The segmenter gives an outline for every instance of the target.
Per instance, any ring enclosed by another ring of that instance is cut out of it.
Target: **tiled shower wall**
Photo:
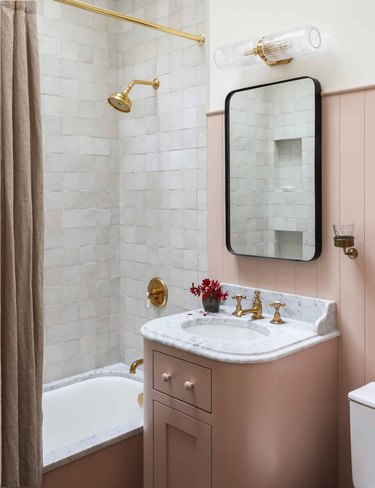
[[[59,4],[51,0],[38,1],[40,42],[43,128],[44,132],[45,200],[45,382],[115,362],[120,359],[119,317],[120,267],[119,188],[118,122],[116,112],[108,106],[106,98],[117,84],[118,71],[116,41],[117,23],[113,20]],[[116,8],[117,2],[109,4],[103,1],[102,5]]]
[[[150,319],[199,306],[198,300],[189,294],[188,287],[206,274],[207,239],[206,186],[206,128],[205,105],[206,85],[205,48],[194,42],[123,23],[119,39],[120,87],[137,78],[151,79],[157,76],[160,80],[160,88],[156,93],[151,86],[135,86],[130,94],[134,104],[131,114],[119,114],[122,161],[120,183],[121,231],[121,311],[122,357],[127,363],[142,356],[142,340],[139,331],[143,323]],[[124,0],[120,9],[132,15],[198,34],[206,32],[205,17],[205,0],[184,0],[132,1]],[[169,300],[165,309],[146,308],[147,282],[154,276],[159,276],[166,281],[169,289]]]
[[[191,282],[200,279],[206,271],[206,188],[205,49],[192,42],[59,4],[51,0],[39,1],[39,15],[45,179],[45,382],[123,360],[130,361],[143,354],[139,329],[147,319],[197,306],[199,302],[187,292]],[[196,33],[205,32],[205,2],[188,0],[129,1],[121,0],[102,0],[93,3]],[[159,76],[161,86],[157,93],[150,87],[135,86],[130,95],[134,103],[131,114],[118,113],[107,104],[107,96],[136,78],[151,78]],[[146,308],[146,289],[148,280],[156,274],[165,279],[169,287],[169,300],[165,309]]]

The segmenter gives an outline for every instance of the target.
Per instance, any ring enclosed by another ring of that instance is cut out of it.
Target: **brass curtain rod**
[[[96,6],[83,2],[79,0],[54,0],[61,3],[78,8],[107,16],[114,18],[131,22],[140,25],[147,27],[173,35],[174,35],[188,39],[198,42],[201,45],[203,45],[205,41],[205,36],[192,34],[155,23],[138,18],[127,15],[123,13],[100,7]]]

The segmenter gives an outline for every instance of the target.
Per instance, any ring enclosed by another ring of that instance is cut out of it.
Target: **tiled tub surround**
[[[204,314],[202,310],[192,311],[153,320],[147,323],[142,327],[141,332],[146,339],[157,342],[208,358],[230,363],[258,363],[276,360],[312,346],[337,337],[341,334],[336,330],[335,303],[331,301],[262,290],[261,295],[264,319],[253,321],[248,314],[240,318],[234,318],[232,314],[235,308],[234,300],[229,300],[229,304],[221,307],[219,314]],[[222,324],[236,325],[261,332],[259,339],[253,340],[230,340],[205,337],[188,332],[189,325],[203,324],[215,319]],[[243,299],[243,309],[251,307],[254,288],[223,284],[223,288],[229,291],[230,296],[237,294],[246,295],[250,300],[249,306]],[[273,316],[274,310],[268,304],[275,300],[280,300],[287,305],[281,310],[286,324],[276,325],[269,323]]]
[[[129,437],[142,433],[143,429],[143,409],[139,407],[137,400],[138,394],[143,391],[142,375],[129,375],[129,366],[119,363],[114,365],[99,369],[47,384],[44,387],[43,409],[44,413],[43,435],[44,441],[44,472],[50,471]]]
[[[45,258],[45,381],[51,381],[116,362],[122,359],[129,363],[142,355],[141,325],[148,320],[195,307],[186,287],[204,277],[207,268],[206,149],[206,128],[205,105],[206,87],[205,48],[192,42],[60,4],[51,0],[42,0],[39,5],[45,170],[46,243]],[[205,32],[205,3],[200,0],[164,1],[97,0],[98,5],[193,32]],[[108,95],[126,85],[133,79],[150,79],[157,76],[162,84],[157,93],[149,87],[138,86],[132,92],[133,108],[130,114],[117,113],[107,102]],[[170,290],[168,306],[162,310],[146,308],[145,292],[148,280],[156,275],[165,279]]]
[[[118,23],[113,20],[48,0],[41,0],[38,4],[38,18],[41,61],[42,115],[44,139],[45,261],[45,382],[51,381],[120,361],[120,295],[119,159],[118,150],[118,126],[116,113],[108,104],[106,98],[118,84],[116,32]],[[117,1],[99,0],[98,4],[116,9]]]

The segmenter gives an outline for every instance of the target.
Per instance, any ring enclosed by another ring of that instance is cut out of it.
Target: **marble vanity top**
[[[250,314],[237,319],[232,313],[236,307],[232,296],[239,293],[248,297],[243,304],[245,309],[251,306],[254,289],[227,284],[223,284],[223,288],[229,291],[230,297],[217,314],[207,313],[200,309],[160,318],[152,320],[143,325],[141,332],[145,338],[154,341],[212,359],[232,363],[255,363],[272,361],[341,335],[336,328],[335,311],[335,302],[265,290],[261,290],[264,318],[259,320],[252,320]],[[209,323],[212,329],[216,323],[221,327],[226,325],[248,329],[249,333],[249,340],[239,334],[237,339],[232,337],[224,338],[209,337],[199,334],[194,334],[194,326],[189,330],[190,326],[204,325]],[[277,325],[269,323],[273,316],[273,310],[269,306],[269,302],[279,300],[285,303],[286,307],[282,309],[282,314],[285,324]]]

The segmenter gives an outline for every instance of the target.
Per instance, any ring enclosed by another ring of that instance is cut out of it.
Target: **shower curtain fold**
[[[1,161],[0,184],[0,248],[1,252],[0,275],[0,486],[8,488],[40,488],[42,478],[42,446],[41,439],[42,417],[43,305],[43,190],[42,139],[40,105],[38,38],[36,23],[36,1],[0,1],[0,147]]]

